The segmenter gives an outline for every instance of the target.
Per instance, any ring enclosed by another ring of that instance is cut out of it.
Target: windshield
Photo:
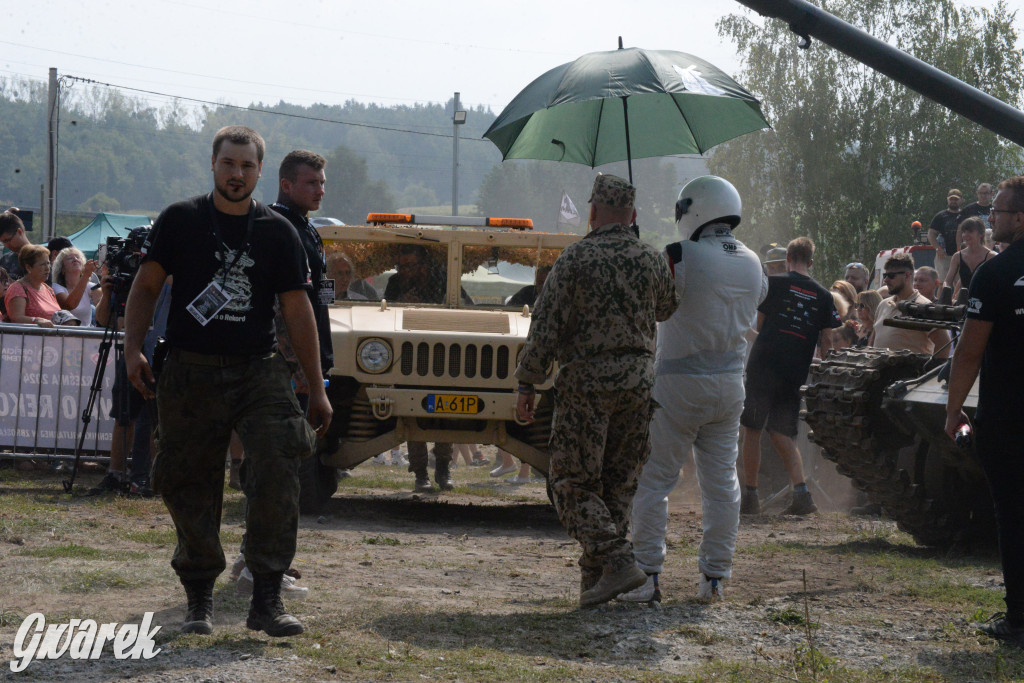
[[[373,241],[332,241],[324,243],[327,256],[327,278],[334,281],[335,302],[348,301],[379,301],[382,297],[393,303],[444,304],[446,281],[447,245],[439,243],[422,243],[408,244]]]
[[[517,247],[464,246],[462,260],[464,265],[461,280],[462,289],[474,300],[476,306],[505,306],[522,308],[524,304],[533,307],[549,271],[560,253],[561,249],[542,249]]]

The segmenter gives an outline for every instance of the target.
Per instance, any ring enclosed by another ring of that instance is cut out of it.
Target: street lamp
[[[452,191],[452,216],[458,216],[458,158],[459,126],[466,123],[467,110],[460,110],[460,92],[454,92],[453,117],[453,168]]]

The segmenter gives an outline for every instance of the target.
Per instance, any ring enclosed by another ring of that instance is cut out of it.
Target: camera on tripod
[[[142,226],[130,230],[126,237],[107,237],[106,243],[103,247],[103,262],[107,267],[109,279],[113,286],[113,300],[117,302],[122,314],[133,281],[142,260],[142,250],[151,230],[151,226]]]

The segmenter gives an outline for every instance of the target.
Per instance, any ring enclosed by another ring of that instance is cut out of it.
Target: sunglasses
[[[859,262],[853,262],[846,264],[845,269],[855,268],[868,270],[865,265]]]
[[[896,272],[889,272],[883,274],[883,279],[893,279],[901,275],[908,275],[907,271],[900,271]]]

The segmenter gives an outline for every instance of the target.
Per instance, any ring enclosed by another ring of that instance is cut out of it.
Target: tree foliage
[[[737,45],[742,67],[738,78],[758,96],[773,130],[748,135],[715,149],[709,164],[713,172],[733,181],[744,200],[744,221],[755,245],[809,234],[817,244],[818,272],[840,275],[843,262],[870,259],[880,249],[909,243],[911,222],[918,219],[926,226],[935,213],[945,208],[946,190],[957,186],[971,202],[976,185],[1018,174],[1020,148],[818,41],[808,50],[798,50],[796,37],[781,21],[752,22],[750,13],[726,16],[717,23],[720,35]],[[1001,1],[992,8],[964,6],[951,0],[818,0],[819,6],[875,36],[1012,105],[1019,106],[1024,80],[1013,15]]]
[[[386,182],[382,180],[372,181],[369,177],[366,160],[356,154],[344,145],[340,145],[331,152],[325,155],[327,162],[325,173],[327,177],[327,190],[321,205],[321,214],[338,218],[348,224],[364,224],[368,213],[394,211],[397,207]]]

